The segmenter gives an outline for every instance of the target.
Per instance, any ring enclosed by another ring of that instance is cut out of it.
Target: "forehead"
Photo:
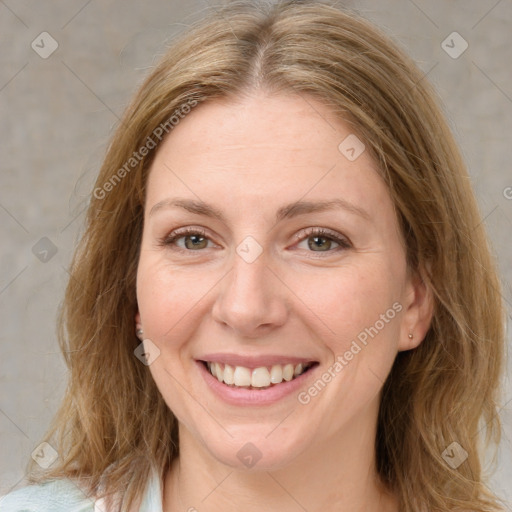
[[[260,92],[237,101],[215,100],[197,106],[175,126],[159,148],[149,175],[147,203],[149,207],[169,196],[188,196],[195,199],[216,198],[223,208],[263,207],[291,200],[341,197],[355,204],[365,204],[372,210],[392,205],[387,190],[379,175],[376,166],[361,142],[349,124],[334,116],[328,107],[312,98],[295,95],[268,96]],[[347,153],[347,142],[355,150]]]

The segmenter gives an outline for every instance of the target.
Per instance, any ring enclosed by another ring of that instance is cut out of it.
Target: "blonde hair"
[[[496,409],[504,347],[504,315],[499,282],[465,166],[430,86],[410,59],[368,22],[325,2],[282,2],[274,5],[235,1],[201,21],[179,37],[143,84],[126,111],[107,152],[88,209],[85,232],[75,254],[60,319],[59,341],[71,375],[63,402],[44,440],[58,448],[59,461],[42,473],[31,463],[30,483],[66,476],[86,483],[87,493],[108,495],[119,492],[124,495],[121,511],[127,510],[141,494],[154,466],[162,479],[178,453],[177,421],[163,400],[147,367],[133,355],[139,342],[134,333],[134,319],[137,308],[135,282],[142,231],[145,189],[149,168],[158,147],[127,168],[133,153],[155,138],[156,128],[169,125],[169,119],[184,106],[222,98],[233,99],[259,88],[271,94],[299,94],[322,102],[355,128],[378,164],[394,204],[406,244],[408,268],[419,274],[436,298],[432,325],[423,342],[414,350],[399,353],[383,389],[375,448],[378,474],[399,499],[401,511],[436,510],[499,511],[498,501],[482,481],[480,430],[486,428],[485,445],[500,441],[500,424]],[[455,441],[470,455],[456,470],[446,463],[441,453]]]

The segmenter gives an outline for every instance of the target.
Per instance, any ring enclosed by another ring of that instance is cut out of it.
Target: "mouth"
[[[199,361],[204,365],[208,372],[220,382],[232,388],[236,388],[254,390],[265,390],[296,379],[302,375],[310,371],[319,364],[317,361],[312,361],[294,364],[295,363],[276,364],[269,366],[263,366],[252,368],[232,365],[220,362],[204,361]]]

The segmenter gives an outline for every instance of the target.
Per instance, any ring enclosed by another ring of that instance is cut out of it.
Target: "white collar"
[[[159,475],[155,467],[152,467],[150,476],[145,489],[143,495],[140,507],[137,512],[163,512],[163,496],[161,483]],[[100,498],[94,502],[94,512],[109,512],[104,498]]]

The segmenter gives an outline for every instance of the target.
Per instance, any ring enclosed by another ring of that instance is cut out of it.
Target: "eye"
[[[344,237],[335,232],[325,228],[309,228],[296,236],[302,239],[300,243],[307,242],[307,247],[313,252],[335,252],[350,248],[351,246],[350,242]],[[338,247],[332,247],[333,243],[338,245]]]
[[[178,250],[191,251],[207,248],[208,241],[210,241],[206,233],[203,229],[190,227],[188,228],[178,229],[173,232],[160,241],[160,244],[166,246],[176,246]],[[182,239],[184,240],[184,246],[183,246],[176,242]]]
[[[308,252],[336,252],[352,247],[349,241],[344,237],[334,231],[324,228],[308,228],[295,236],[301,240],[299,244],[307,241],[307,247],[311,250]],[[211,240],[203,229],[195,227],[188,227],[175,230],[159,241],[161,246],[173,246],[176,250],[193,252],[208,248],[208,244]],[[333,242],[337,247],[332,248]],[[183,244],[178,243],[183,240]]]

